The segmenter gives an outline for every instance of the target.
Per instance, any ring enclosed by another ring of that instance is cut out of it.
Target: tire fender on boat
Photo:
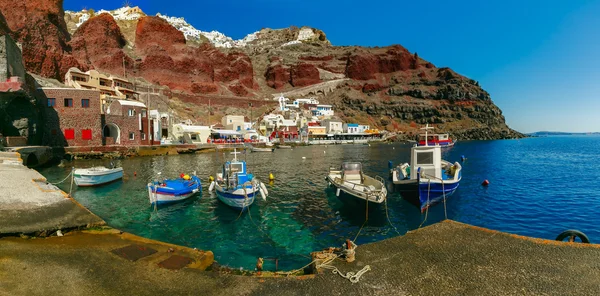
[[[557,236],[556,241],[562,241],[566,238],[570,238],[570,241],[573,242],[575,237],[579,237],[581,239],[582,243],[590,243],[590,240],[583,232],[576,230],[571,229],[569,230],[564,231]]]
[[[212,192],[214,189],[215,185],[215,181],[212,181],[210,185],[209,186],[209,192]]]
[[[263,200],[267,200],[266,199],[265,193],[261,190],[259,190],[259,192]]]

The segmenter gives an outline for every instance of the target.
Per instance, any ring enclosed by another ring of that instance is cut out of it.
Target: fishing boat
[[[246,162],[237,159],[238,152],[234,150],[234,160],[225,162],[220,173],[216,173],[217,179],[210,184],[209,191],[215,190],[219,200],[225,204],[237,210],[244,211],[248,209],[253,203],[257,194],[260,194],[264,201],[269,194],[264,184],[257,179],[251,174],[247,172],[247,167]]]
[[[442,134],[424,134],[420,134],[418,139],[417,146],[433,146],[438,145],[442,147],[451,147],[455,145],[455,141],[450,138],[449,134],[446,133]],[[427,124],[423,129],[429,130],[430,129],[434,129]]]
[[[76,185],[81,187],[88,186],[96,186],[109,183],[123,178],[123,170],[121,167],[113,168],[112,166],[109,168],[102,166],[88,168],[76,169],[73,172],[74,176],[73,177]]]
[[[385,186],[385,182],[381,177],[377,176],[375,178],[365,175],[362,170],[362,164],[358,162],[344,162],[339,169],[330,169],[327,179],[328,183],[335,188],[337,197],[343,202],[352,205],[359,206],[369,204],[368,206],[378,206],[385,202],[387,194]]]
[[[431,146],[427,145],[423,146],[414,145],[411,149],[411,164],[405,163],[394,167],[391,161],[389,162],[390,172],[390,177],[395,190],[406,200],[420,208],[422,212],[431,206],[441,201],[443,201],[454,193],[459,186],[462,175],[461,171],[462,167],[458,162],[452,163],[441,159],[441,152],[442,146],[438,145]],[[430,127],[426,127],[426,134]]]
[[[179,178],[173,179],[168,179],[161,181],[155,181],[148,184],[149,202],[150,200],[151,205],[158,205],[172,203],[184,200],[189,198],[201,191],[201,181],[194,173],[192,176],[181,174]]]
[[[251,150],[253,152],[274,152],[275,148],[271,148],[267,147],[265,148],[257,147],[252,147]]]

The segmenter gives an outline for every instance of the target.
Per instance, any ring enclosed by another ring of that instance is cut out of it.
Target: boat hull
[[[339,186],[332,178],[333,177],[329,176],[325,179],[330,183],[334,190],[337,198],[344,203],[351,206],[356,207],[360,207],[362,208],[367,206],[367,200],[361,197],[349,190],[343,186]],[[377,208],[381,206],[385,201],[386,196],[382,199],[377,200],[373,199],[369,199],[368,204],[368,208]]]
[[[422,213],[429,207],[443,201],[445,196],[446,200],[454,193],[459,186],[459,182],[444,182],[444,184],[437,182],[432,182],[430,183],[426,181],[418,182],[416,179],[398,184],[394,184],[394,190],[398,192],[402,197],[402,198],[420,208]]]
[[[237,210],[241,211],[245,211],[252,205],[259,190],[259,188],[255,187],[248,187],[245,193],[243,188],[239,188],[235,190],[227,190],[218,184],[216,184],[215,189],[218,199],[225,204],[230,207]]]
[[[202,189],[200,180],[196,176],[192,177],[195,182],[195,184],[184,190],[171,191],[161,187],[158,187],[152,184],[148,184],[148,189],[150,204],[153,205],[155,204],[160,205],[169,204],[179,202],[187,199],[199,193]]]
[[[87,187],[103,185],[109,183],[119,180],[123,178],[123,168],[119,168],[100,173],[89,174],[82,172],[78,172],[78,169],[74,173],[74,180],[76,185],[80,187]]]

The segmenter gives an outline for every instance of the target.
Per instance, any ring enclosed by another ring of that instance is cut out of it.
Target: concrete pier
[[[23,161],[18,153],[12,152],[0,152],[0,234],[15,233],[34,233],[44,232],[48,233],[56,230],[101,225],[105,223],[102,219],[90,212],[55,186],[47,183],[45,178],[35,170],[23,166]]]
[[[119,234],[97,235],[73,233],[69,236],[40,239],[26,239],[7,237],[0,239],[0,290],[10,295],[45,295],[52,294],[75,295],[157,295],[167,293],[173,295],[440,295],[600,295],[600,247],[596,245],[558,242],[524,237],[489,230],[451,221],[446,221],[411,232],[404,236],[359,246],[353,264],[335,260],[334,265],[344,273],[351,271],[355,272],[368,265],[372,268],[354,284],[326,269],[318,275],[281,277],[238,276],[207,271],[199,271],[198,266],[190,265],[176,271],[164,269],[158,262],[167,256],[167,250],[156,242],[146,242],[142,245],[155,248],[157,253],[133,262],[116,255],[110,250],[133,243],[141,244]],[[175,247],[174,254],[195,252]],[[203,252],[195,260],[203,263]]]

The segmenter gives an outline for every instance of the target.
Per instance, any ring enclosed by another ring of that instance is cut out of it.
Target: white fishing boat
[[[288,145],[281,145],[277,146],[279,149],[292,149],[292,146]]]
[[[76,185],[81,187],[90,186],[96,186],[112,182],[123,178],[123,170],[121,167],[115,168],[108,168],[101,166],[96,167],[75,169],[73,173],[74,180]]]
[[[274,152],[275,148],[268,148],[252,147],[251,150],[253,152]]]
[[[390,174],[390,178],[395,190],[399,192],[403,199],[419,207],[422,212],[436,203],[443,202],[455,192],[459,186],[462,176],[462,166],[457,162],[452,163],[442,159],[441,152],[442,146],[438,143],[431,145],[425,142],[423,146],[415,145],[411,148],[411,163],[405,163],[394,167],[392,161],[389,162]],[[428,131],[433,127],[425,126],[425,138],[428,138]]]
[[[266,199],[268,192],[264,184],[258,180],[251,174],[247,172],[246,161],[238,161],[236,154],[239,152],[234,152],[234,160],[226,162],[222,168],[222,172],[218,173],[215,181],[213,181],[209,187],[209,191],[215,190],[219,200],[225,204],[239,211],[246,211],[253,203],[257,194],[260,194],[263,199]]]
[[[330,169],[327,180],[331,186],[335,187],[337,197],[343,202],[351,205],[360,206],[365,206],[368,201],[369,206],[378,206],[385,202],[387,194],[385,186],[385,182],[381,177],[377,176],[375,178],[365,175],[362,171],[362,164],[358,162],[344,162],[339,170],[334,169]]]

